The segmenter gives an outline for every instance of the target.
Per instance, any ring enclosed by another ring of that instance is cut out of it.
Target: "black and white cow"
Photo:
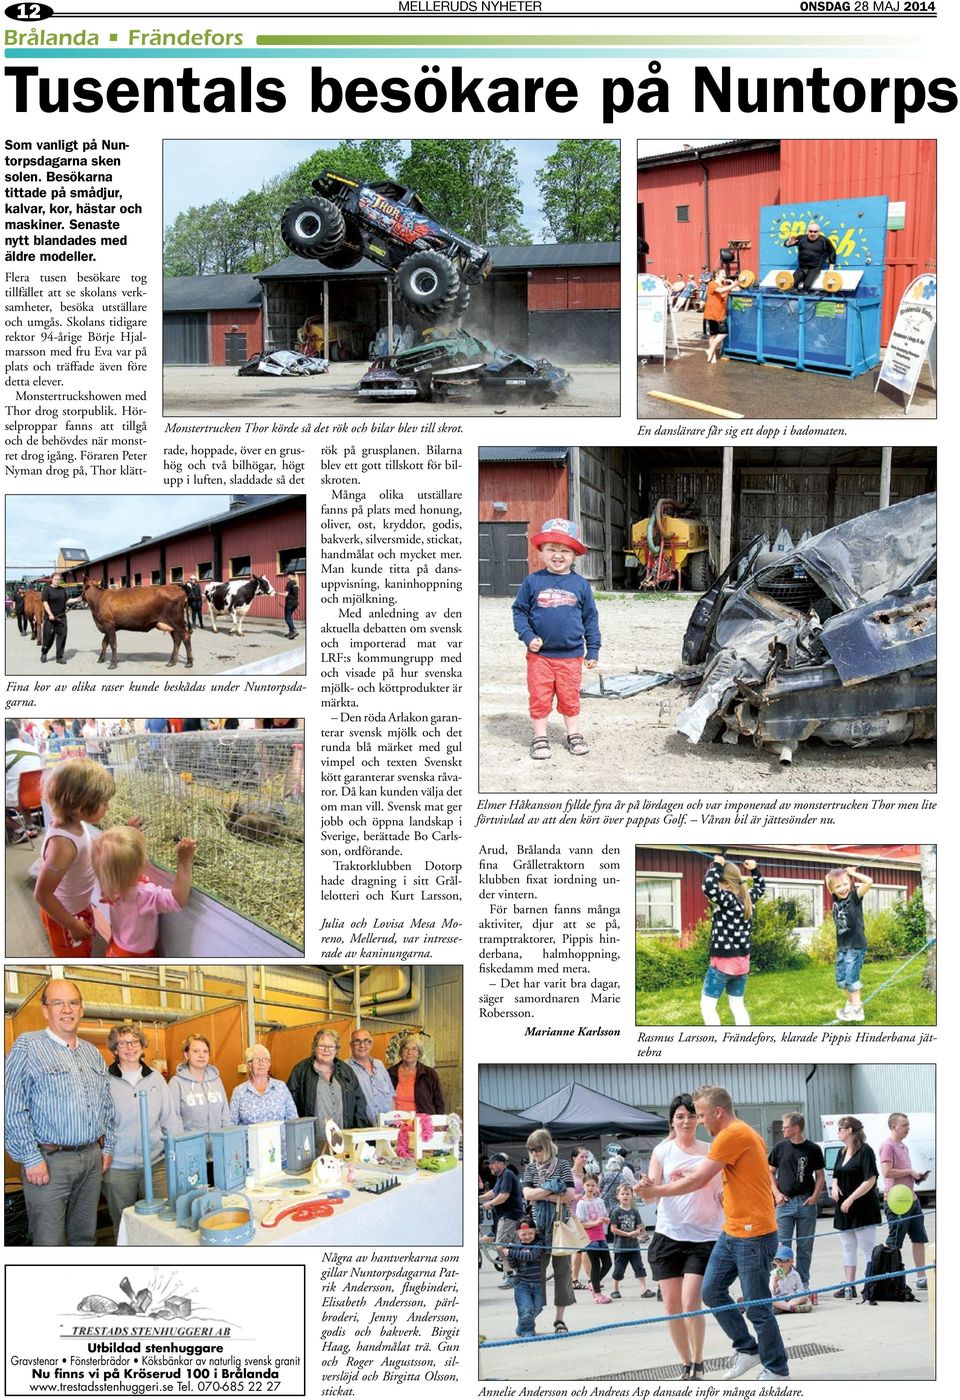
[[[276,596],[276,591],[265,577],[254,575],[248,578],[231,579],[225,582],[211,582],[206,585],[204,591],[213,630],[217,634],[216,618],[228,612],[234,622],[229,634],[242,636],[242,621],[256,597],[262,595],[271,597]]]

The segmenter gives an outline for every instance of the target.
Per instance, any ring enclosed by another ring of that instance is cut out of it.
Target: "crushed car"
[[[530,397],[534,402],[547,403],[555,399],[572,381],[570,374],[545,359],[537,359],[495,347],[463,331],[450,334],[426,332],[420,344],[376,358],[359,383],[357,393],[360,399],[391,399],[433,401],[467,401],[482,396],[502,401],[515,397]]]
[[[426,320],[457,320],[469,305],[470,287],[484,281],[493,267],[489,249],[458,235],[429,214],[414,190],[392,181],[363,182],[327,170],[311,183],[314,193],[291,203],[282,214],[280,233],[286,245],[294,254],[319,261],[332,269],[348,269],[365,257],[394,274],[397,293],[408,309]]]
[[[308,356],[297,352],[285,350],[279,350],[271,352],[259,352],[250,357],[237,371],[239,377],[254,377],[260,375],[280,377],[317,375],[328,371],[328,361],[322,357]]]
[[[764,537],[754,537],[697,603],[684,636],[680,679],[698,685],[696,696],[676,721],[677,731],[692,742],[749,740],[789,764],[801,742],[815,737],[825,743],[857,747],[934,738],[936,730],[936,493],[929,493],[856,518],[809,539],[788,552],[772,555],[764,549]]]

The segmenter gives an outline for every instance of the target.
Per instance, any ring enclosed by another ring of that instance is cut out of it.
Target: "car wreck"
[[[684,637],[680,680],[699,686],[693,700],[679,717],[675,728],[691,742],[751,740],[789,764],[800,742],[813,738],[840,745],[900,744],[936,736],[936,495],[932,492],[856,518],[815,536],[786,553],[765,552],[763,536],[754,537],[696,604]]]
[[[545,359],[534,359],[509,350],[498,349],[464,331],[447,331],[426,332],[421,343],[404,350],[378,357],[359,382],[357,393],[360,399],[396,399],[434,401],[467,401],[483,396],[503,401],[515,397],[529,397],[535,402],[548,403],[572,382],[572,375]]]

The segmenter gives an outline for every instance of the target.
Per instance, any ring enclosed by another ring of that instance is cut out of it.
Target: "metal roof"
[[[779,149],[780,140],[744,140],[728,140],[720,142],[697,143],[694,149],[692,142],[673,151],[659,153],[647,156],[638,155],[637,164],[639,169],[697,161],[697,151],[706,161],[719,155],[738,154],[760,150]]]
[[[261,306],[262,292],[259,280],[248,274],[166,277],[163,281],[163,311],[168,312],[256,309]]]
[[[490,249],[494,273],[553,267],[586,266],[618,266],[620,262],[620,242],[612,241],[583,243],[507,245]],[[385,270],[365,257],[349,269],[331,269],[318,262],[292,254],[256,275],[260,281],[288,280],[302,278],[354,278],[370,276],[384,277]]]
[[[479,447],[478,452],[478,462],[518,462],[541,461],[561,463],[565,461],[570,449],[566,447],[535,446],[537,447]]]
[[[261,495],[251,505],[243,506],[186,524],[172,530],[146,537],[141,537],[125,545],[117,546],[102,554],[88,560],[90,566],[102,563],[126,553],[150,547],[193,532],[210,528],[227,521],[237,520],[279,505],[305,499],[301,497],[290,495]]]

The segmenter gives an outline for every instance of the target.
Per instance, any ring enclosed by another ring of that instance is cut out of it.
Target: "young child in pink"
[[[584,1195],[576,1205],[576,1215],[583,1225],[591,1243],[584,1252],[590,1267],[590,1286],[594,1303],[608,1304],[611,1300],[602,1290],[602,1281],[611,1268],[611,1258],[606,1239],[606,1234],[609,1218],[606,1207],[601,1195],[597,1178],[588,1174],[584,1178]]]
[[[151,957],[157,954],[158,914],[174,912],[186,904],[191,890],[196,842],[185,837],[177,845],[177,871],[172,889],[166,889],[146,879],[147,853],[145,837],[140,830],[117,826],[103,833],[94,840],[92,855],[94,869],[101,889],[101,904],[107,907],[110,921],[111,941],[106,951],[106,957]]]

